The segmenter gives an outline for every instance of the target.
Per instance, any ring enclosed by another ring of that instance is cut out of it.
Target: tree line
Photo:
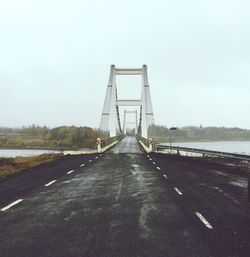
[[[91,148],[95,147],[95,141],[98,136],[98,131],[89,127],[64,126],[53,128],[51,129],[45,126],[41,127],[41,126],[32,125],[27,127],[19,128],[0,128],[0,147],[30,147],[53,148],[75,149],[84,148]]]
[[[159,142],[169,142],[171,135],[172,140],[181,142],[182,141],[211,141],[244,140],[250,140],[250,130],[246,129],[243,129],[235,127],[231,128],[221,127],[215,127],[189,126],[180,128],[176,128],[176,130],[172,130],[165,126],[151,126],[149,129],[149,134]]]

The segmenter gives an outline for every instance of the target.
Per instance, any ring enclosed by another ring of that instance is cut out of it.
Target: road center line
[[[71,170],[66,173],[69,174],[70,174],[74,172],[74,170]]]
[[[23,201],[23,199],[19,199],[14,202],[1,209],[1,211],[5,211],[14,206],[15,205],[16,205],[22,201]]]
[[[212,229],[213,229],[212,225],[208,222],[202,214],[198,212],[195,212],[196,216],[200,219],[207,228]]]
[[[52,184],[56,182],[56,180],[54,180],[44,185],[46,186],[46,187],[51,185]]]
[[[177,187],[174,187],[175,191],[180,195],[184,195],[183,194]]]
[[[86,164],[81,164],[80,167],[82,167]]]

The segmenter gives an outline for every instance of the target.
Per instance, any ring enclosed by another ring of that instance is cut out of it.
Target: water
[[[219,151],[233,153],[245,154],[250,155],[250,141],[217,141],[213,142],[184,142],[172,143],[173,146],[179,146],[195,148],[202,149]],[[58,153],[58,151],[52,150],[48,150],[26,149],[0,149],[0,157],[7,157],[24,156],[28,156],[37,155],[45,153]],[[170,145],[168,144],[163,144],[166,145]]]
[[[172,143],[173,146],[187,147],[201,149],[219,151],[231,153],[234,153],[250,155],[250,141],[216,141],[214,142],[184,142]],[[162,144],[165,145],[170,145],[168,144]]]
[[[47,150],[31,149],[0,149],[0,157],[10,157],[23,156],[27,156],[38,155],[46,153],[58,153],[58,151],[51,150]]]

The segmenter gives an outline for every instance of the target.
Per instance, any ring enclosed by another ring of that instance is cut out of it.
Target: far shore
[[[84,150],[87,149],[92,150],[95,148],[78,148],[62,147],[48,147],[50,148],[43,146],[0,146],[0,149],[17,150],[41,150],[56,151],[60,152],[67,151],[80,151],[84,149]]]

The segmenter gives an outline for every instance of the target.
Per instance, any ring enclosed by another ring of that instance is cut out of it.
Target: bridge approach
[[[101,257],[105,256],[134,257],[162,256],[166,257],[193,256],[213,257],[226,256],[249,256],[250,221],[249,208],[246,198],[246,173],[219,164],[206,162],[205,159],[195,160],[182,157],[168,156],[156,153],[144,154],[134,137],[125,137],[113,148],[102,154],[67,156],[58,161],[27,170],[0,183],[0,248],[1,256],[16,257],[52,257]]]

